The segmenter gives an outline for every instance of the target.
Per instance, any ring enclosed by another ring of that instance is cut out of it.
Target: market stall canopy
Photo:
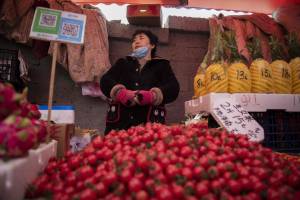
[[[126,4],[158,4],[166,6],[180,6],[200,8],[211,9],[231,10],[248,12],[261,13],[270,14],[280,6],[289,4],[294,3],[300,3],[300,0],[242,0],[244,1],[236,0],[73,0],[73,2],[81,4],[88,3],[93,4],[104,3],[111,4],[109,3]]]

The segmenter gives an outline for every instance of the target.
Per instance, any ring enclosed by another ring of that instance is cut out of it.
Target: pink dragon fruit
[[[27,128],[20,130],[12,134],[8,135],[6,145],[7,155],[10,157],[17,157],[25,155],[28,151],[29,149],[33,148],[36,144],[37,140],[37,136],[36,129],[33,127],[27,127]]]
[[[0,83],[0,120],[2,120],[9,115],[9,114],[14,112],[19,106],[19,97],[21,97],[17,94],[12,86]]]
[[[6,143],[8,135],[14,134],[16,131],[14,127],[3,123],[1,121],[0,124],[0,157],[2,157],[6,155]]]
[[[41,115],[41,112],[39,110],[37,105],[35,104],[27,104],[27,106],[29,110],[28,117],[32,119],[40,119]]]
[[[11,115],[6,118],[4,118],[6,119],[2,122],[8,125],[12,125],[13,126],[18,130],[24,129],[24,128],[32,126],[32,123],[30,119],[26,117],[24,117],[13,115]]]
[[[31,121],[33,125],[37,128],[37,136],[38,142],[45,142],[47,138],[48,133],[47,130],[47,122],[45,121],[34,119],[31,120]]]

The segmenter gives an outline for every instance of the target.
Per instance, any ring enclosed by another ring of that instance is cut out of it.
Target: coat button
[[[132,116],[130,116],[130,119],[134,119],[134,117]]]
[[[139,70],[137,67],[136,71],[138,72]]]
[[[138,86],[140,85],[136,82],[135,85]]]
[[[116,108],[115,106],[112,106],[111,109],[112,112],[115,112]]]

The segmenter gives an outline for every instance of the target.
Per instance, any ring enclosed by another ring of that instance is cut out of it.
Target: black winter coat
[[[110,99],[110,90],[117,84],[123,84],[127,89],[135,91],[138,90],[149,90],[154,87],[160,88],[163,95],[163,100],[161,104],[157,106],[148,105],[144,106],[137,105],[132,107],[128,107],[116,102],[109,102],[109,108],[107,113],[105,134],[106,133],[113,129],[119,130],[123,129],[127,129],[132,126],[142,124],[148,122],[152,122],[165,123],[166,110],[164,105],[173,101],[176,99],[179,93],[179,84],[171,68],[169,61],[164,59],[153,59],[147,62],[140,71],[140,65],[137,59],[127,56],[128,57],[119,59],[102,77],[100,83],[101,89],[106,96]]]

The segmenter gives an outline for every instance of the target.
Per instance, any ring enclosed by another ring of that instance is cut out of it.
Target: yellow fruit
[[[194,78],[194,97],[192,98],[198,98],[196,97],[202,96],[206,94],[205,83],[205,74],[200,71],[199,71]]]
[[[292,90],[292,84],[291,69],[288,64],[288,63],[283,60],[274,60],[270,65],[272,69],[273,77],[274,89],[275,93],[277,93],[290,94]]]
[[[214,92],[219,93],[224,93],[228,92],[228,77],[227,77],[224,65],[218,64],[211,64],[206,70],[205,77],[205,82],[207,94],[208,93]]]
[[[257,59],[253,61],[250,66],[251,80],[251,91],[254,93],[272,93],[273,91],[273,78],[272,71],[271,67],[267,61],[263,59]]]
[[[240,62],[237,62],[230,65],[227,72],[228,76],[228,92],[231,93],[246,93],[251,92],[251,75],[249,70],[247,66],[244,64]]]
[[[297,58],[292,59],[289,64],[290,67],[292,72],[292,93],[295,94],[300,94],[300,57],[295,57]]]

